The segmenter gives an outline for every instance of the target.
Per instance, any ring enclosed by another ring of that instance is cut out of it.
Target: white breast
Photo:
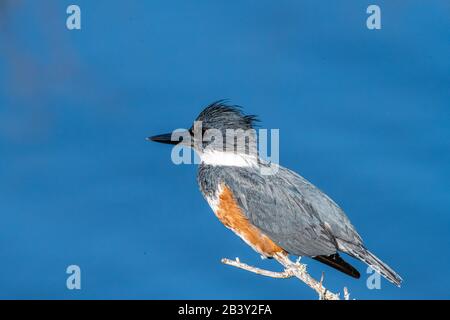
[[[219,166],[225,166],[248,167],[258,167],[258,160],[256,156],[239,153],[218,151],[213,150],[209,150],[199,154],[201,162],[208,165]]]

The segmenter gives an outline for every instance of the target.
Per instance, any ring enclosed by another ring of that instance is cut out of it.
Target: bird
[[[272,258],[277,254],[309,257],[357,279],[361,277],[359,271],[340,256],[343,253],[366,264],[396,286],[400,287],[402,279],[396,272],[367,249],[362,239],[342,209],[327,195],[299,174],[276,163],[270,163],[259,156],[258,151],[248,152],[254,148],[236,146],[238,139],[227,139],[227,132],[232,131],[241,139],[247,133],[247,141],[256,139],[257,116],[244,114],[243,108],[229,103],[228,100],[218,100],[206,106],[189,129],[183,132],[189,139],[174,138],[171,133],[147,137],[150,141],[193,148],[199,157],[197,180],[201,192],[214,213],[221,222],[264,258]],[[209,130],[214,130],[216,136],[212,140],[204,136]],[[261,169],[275,168],[272,174],[265,174]]]

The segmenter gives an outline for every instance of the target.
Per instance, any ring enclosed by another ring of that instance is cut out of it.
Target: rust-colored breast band
[[[218,206],[215,214],[224,225],[232,230],[244,240],[248,244],[253,247],[256,251],[268,257],[272,256],[276,253],[284,252],[284,250],[276,244],[267,236],[260,231],[256,226],[252,225],[243,213],[241,209],[238,205],[229,187],[223,186],[221,194],[219,196]]]

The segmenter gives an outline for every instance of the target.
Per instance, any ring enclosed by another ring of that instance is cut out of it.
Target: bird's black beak
[[[179,143],[179,141],[172,141],[171,138],[172,134],[170,133],[165,134],[157,135],[146,138],[147,141],[152,141],[160,143],[169,144],[175,145]]]

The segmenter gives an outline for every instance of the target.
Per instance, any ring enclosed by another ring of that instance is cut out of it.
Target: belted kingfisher
[[[333,200],[312,184],[296,173],[276,164],[269,164],[277,166],[274,174],[262,174],[260,168],[270,166],[256,154],[249,153],[247,148],[235,148],[231,151],[223,146],[235,145],[237,139],[213,145],[210,139],[206,139],[194,133],[196,127],[192,126],[186,133],[193,139],[189,142],[173,140],[171,134],[156,135],[147,139],[152,141],[174,145],[181,143],[193,148],[200,157],[197,180],[202,193],[218,219],[263,257],[271,258],[276,254],[303,256],[311,257],[352,277],[359,278],[360,274],[355,268],[341,258],[339,251],[360,260],[370,266],[395,285],[400,286],[402,279],[398,274],[369,251],[364,245],[362,239],[343,211]],[[253,128],[257,117],[253,115],[245,115],[240,107],[228,104],[222,99],[207,106],[195,120],[202,123],[202,133],[211,129],[218,131],[226,138],[226,131],[233,128],[239,137]]]

